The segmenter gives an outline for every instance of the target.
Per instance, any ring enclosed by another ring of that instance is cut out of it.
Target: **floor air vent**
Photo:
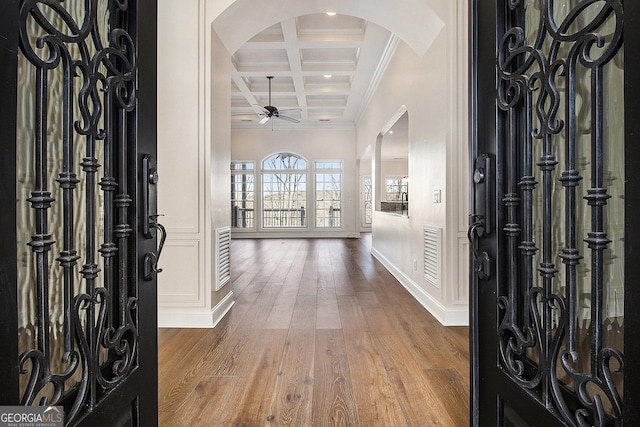
[[[231,231],[230,227],[222,227],[215,230],[215,269],[216,273],[215,284],[215,291],[221,289],[224,285],[230,281],[230,249]]]
[[[437,287],[440,287],[441,242],[442,238],[442,229],[439,227],[428,226],[424,225],[424,278]]]

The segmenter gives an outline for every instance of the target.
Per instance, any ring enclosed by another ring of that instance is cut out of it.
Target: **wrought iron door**
[[[0,405],[57,405],[65,407],[65,425],[157,425],[156,271],[159,254],[156,239],[165,235],[155,216],[156,92],[156,2],[152,0],[4,0],[0,6],[0,42],[1,96],[0,106],[2,161],[0,272],[2,303],[0,314]]]
[[[635,63],[639,38],[632,24],[640,18],[639,4],[620,0],[478,0],[472,2],[472,87],[473,92],[471,154],[472,195],[469,234],[472,250],[472,419],[474,425],[522,426],[555,425],[581,426],[640,425],[637,378],[639,341],[633,334],[640,321],[633,307],[639,302],[637,248],[640,219],[634,211],[638,201],[640,151],[634,146],[638,136],[638,67]]]

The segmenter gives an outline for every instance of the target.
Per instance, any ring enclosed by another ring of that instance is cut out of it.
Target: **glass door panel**
[[[523,387],[535,392],[542,403],[571,423],[583,418],[592,421],[621,416],[622,386],[624,283],[624,160],[622,12],[618,2],[561,0],[552,2],[526,1],[508,1],[508,26],[499,46],[497,64],[500,147],[505,159],[503,198],[507,255],[507,279],[499,289],[499,347],[501,368]]]

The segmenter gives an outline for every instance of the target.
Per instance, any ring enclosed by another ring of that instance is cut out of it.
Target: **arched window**
[[[262,214],[263,228],[307,228],[307,161],[298,155],[290,153],[277,153],[262,161]]]

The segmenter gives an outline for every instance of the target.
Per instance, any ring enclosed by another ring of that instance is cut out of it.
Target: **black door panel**
[[[620,1],[559,1],[509,0],[472,2],[472,174],[472,208],[469,233],[473,258],[471,267],[473,424],[481,425],[633,425],[638,421],[633,402],[638,396],[631,373],[637,369],[636,346],[631,338],[638,321],[630,306],[638,297],[633,285],[639,276],[628,257],[634,252],[632,237],[639,225],[632,207],[636,204],[637,170],[638,151],[632,148],[637,119],[628,113],[638,109],[638,98],[631,95],[638,79],[631,47],[638,45],[622,29],[638,18],[638,5]],[[493,159],[493,182],[487,187],[482,170],[487,158]]]
[[[152,0],[126,0],[8,1],[0,5],[1,102],[3,203],[0,209],[4,237],[0,247],[0,284],[7,309],[0,310],[0,322],[3,346],[0,350],[1,405],[63,405],[68,425],[152,425],[157,423],[156,290],[155,276],[143,281],[142,265],[145,254],[157,252],[157,234],[143,231],[143,197],[141,173],[143,154],[156,156],[156,2]]]

